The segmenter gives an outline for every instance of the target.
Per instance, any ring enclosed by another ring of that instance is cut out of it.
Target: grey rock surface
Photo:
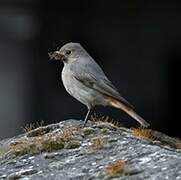
[[[82,180],[111,179],[140,180],[144,179],[157,180],[167,179],[172,180],[181,180],[181,154],[180,150],[173,146],[176,140],[156,131],[158,137],[157,140],[146,140],[135,137],[130,131],[132,130],[121,127],[115,127],[109,123],[101,122],[89,122],[85,129],[78,128],[81,126],[82,122],[77,120],[67,120],[56,124],[54,124],[33,130],[29,132],[13,138],[0,141],[1,150],[7,151],[1,156],[0,167],[0,179],[26,179],[39,180],[43,179],[48,180]],[[66,127],[77,127],[79,132],[72,135],[81,144],[78,146],[66,148],[67,144],[62,148],[46,152],[42,150],[40,153],[27,153],[20,155],[12,155],[9,151],[10,151],[9,147],[16,147],[10,145],[15,144],[24,137],[28,142],[31,138],[54,133],[61,133],[62,129]],[[111,176],[107,173],[106,169],[110,163],[117,161],[118,160],[125,161],[127,164],[125,172],[115,176]],[[96,138],[102,141],[94,144]],[[40,129],[44,133],[39,133]]]

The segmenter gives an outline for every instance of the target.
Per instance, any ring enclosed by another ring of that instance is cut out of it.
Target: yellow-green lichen
[[[68,142],[67,142],[65,146],[65,149],[75,149],[80,147],[81,146],[80,142],[73,140]]]
[[[8,146],[0,145],[0,158],[4,157],[8,151],[9,149],[9,147]]]
[[[83,127],[83,132],[85,136],[87,136],[95,133],[95,129],[94,129],[90,127],[85,127],[84,129]]]
[[[10,144],[10,153],[15,155],[18,156],[24,155],[27,154],[35,154],[43,152],[50,152],[60,150],[66,147],[66,148],[71,149],[75,148],[80,147],[80,142],[79,144],[76,140],[75,142],[76,137],[75,134],[78,133],[78,129],[73,127],[64,127],[64,128],[56,132],[49,132],[45,134],[38,133],[39,135],[37,136],[25,137],[18,139],[16,143],[14,143]],[[38,132],[39,130],[41,128],[38,128]],[[44,128],[43,129],[46,131]]]

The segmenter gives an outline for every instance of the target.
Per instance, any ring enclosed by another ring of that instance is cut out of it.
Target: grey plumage
[[[84,126],[85,126],[92,109],[97,105],[109,106],[113,106],[120,109],[124,111],[135,119],[140,122],[142,126],[147,127],[149,124],[142,118],[133,110],[133,106],[126,100],[122,97],[112,83],[108,79],[100,67],[86,51],[80,44],[76,43],[69,43],[64,45],[61,49],[50,54],[50,57],[58,60],[63,61],[64,65],[62,72],[62,77],[63,83],[68,93],[78,100],[82,103],[86,105],[88,109],[88,112],[84,121]]]

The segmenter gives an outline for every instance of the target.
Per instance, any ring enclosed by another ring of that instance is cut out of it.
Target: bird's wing
[[[87,63],[82,66],[79,64],[76,66],[74,66],[73,70],[72,70],[74,78],[75,78],[86,86],[94,89],[98,91],[99,92],[114,98],[120,101],[129,107],[133,109],[134,108],[127,100],[122,97],[114,86],[108,79],[102,70],[96,63],[91,61],[91,63]]]

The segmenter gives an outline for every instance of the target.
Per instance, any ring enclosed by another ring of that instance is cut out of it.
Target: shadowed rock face
[[[149,139],[140,139],[134,136],[131,130],[126,128],[113,126],[112,124],[103,122],[89,122],[86,128],[82,129],[80,128],[82,121],[68,120],[59,123],[37,128],[17,137],[1,141],[0,156],[1,156],[0,167],[0,179],[12,179],[25,178],[34,180],[43,179],[68,180],[72,179],[76,180],[99,179],[109,179],[113,177],[116,179],[130,179],[134,180],[147,179],[181,179],[181,151],[173,145],[178,141],[161,133],[153,131],[157,140]],[[115,162],[123,162],[123,168],[119,163],[115,166]]]

